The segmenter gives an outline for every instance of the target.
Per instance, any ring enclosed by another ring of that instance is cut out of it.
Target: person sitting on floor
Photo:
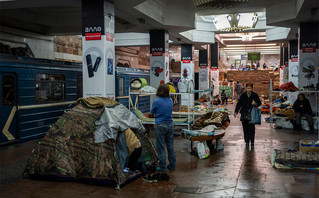
[[[213,105],[220,105],[221,104],[221,100],[219,99],[219,95],[217,95],[213,97]]]
[[[309,100],[304,97],[306,96],[302,93],[300,93],[297,99],[293,105],[293,109],[294,109],[296,115],[295,122],[295,127],[296,129],[300,129],[301,127],[301,117],[305,117],[308,123],[310,129],[312,130],[313,128],[312,111]]]

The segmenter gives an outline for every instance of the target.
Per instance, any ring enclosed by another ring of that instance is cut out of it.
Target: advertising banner
[[[89,97],[94,96],[107,97],[115,100],[115,77],[114,58],[115,58],[113,38],[114,34],[114,4],[107,1],[98,1],[93,4],[91,1],[85,0],[82,3],[83,14],[82,27],[83,62],[83,97]]]
[[[288,81],[291,82],[297,87],[299,86],[299,82],[298,75],[299,77],[298,70],[298,40],[290,40],[289,43],[289,53],[288,58],[289,56],[288,77]],[[292,104],[296,101],[298,93],[299,92],[289,92],[288,95],[288,99],[291,104]]]
[[[289,71],[289,82],[292,82],[297,88],[298,86],[298,66],[298,40],[290,40],[289,43],[289,67],[288,65]]]
[[[319,52],[318,48],[319,36],[318,38],[319,32],[319,27],[318,23],[300,23],[299,33],[300,37],[299,44],[298,43],[299,49],[299,54],[298,58],[299,62],[299,88],[307,90],[315,90],[318,84],[318,60]],[[317,107],[316,94],[312,93],[305,93],[307,98],[310,102],[312,108],[314,111]]]
[[[198,81],[199,79],[199,90],[204,90],[209,88],[209,75],[208,58],[208,51],[206,50],[199,50],[199,76]],[[198,95],[201,96],[205,93],[201,93]],[[205,92],[206,95],[210,93],[206,93]]]
[[[314,88],[317,86],[318,82],[318,57],[319,53],[318,46],[318,23],[302,23],[301,22],[299,32],[300,30],[299,52],[299,88]]]
[[[193,82],[188,84],[190,85],[194,85],[194,66],[192,57],[193,55],[193,48],[191,44],[182,44],[181,47],[181,81],[191,81]],[[189,105],[193,106],[194,102],[194,94],[182,94],[181,97],[181,105]],[[194,89],[193,87],[192,90]]]
[[[157,89],[161,82],[162,81],[166,84],[169,80],[169,67],[168,46],[168,33],[164,30],[151,30],[150,33],[150,85],[155,88]]]
[[[219,70],[217,69],[211,69],[211,83],[214,87],[213,96],[215,96],[219,94]]]
[[[210,45],[211,59],[211,68],[218,69],[219,52],[218,49],[218,42],[214,42],[216,43]]]
[[[193,53],[192,46],[191,44],[182,44],[181,47],[181,78],[185,78],[189,80],[194,80],[194,70],[192,57]]]

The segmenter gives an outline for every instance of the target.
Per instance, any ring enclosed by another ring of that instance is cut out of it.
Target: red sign
[[[101,33],[86,33],[85,36],[85,40],[101,40]]]
[[[106,33],[106,40],[107,40],[111,42],[113,42],[113,35],[109,33]]]
[[[152,52],[152,56],[162,56],[163,54],[163,52],[162,51],[158,51],[156,52]]]
[[[211,68],[212,71],[217,71],[219,69],[215,68]]]
[[[298,58],[291,58],[291,62],[298,62]]]
[[[302,52],[305,53],[312,53],[316,52],[316,47],[308,47],[306,48],[302,48]]]
[[[207,65],[201,65],[200,68],[205,68],[203,69],[207,68]]]
[[[191,60],[183,60],[183,63],[191,63]]]

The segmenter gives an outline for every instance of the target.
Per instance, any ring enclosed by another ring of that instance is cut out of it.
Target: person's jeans
[[[248,120],[244,120],[243,122],[242,120],[242,123],[244,134],[245,143],[248,144],[249,144],[250,141],[252,145],[254,144],[255,134],[255,125],[253,124],[249,124],[249,121]]]
[[[296,117],[295,120],[296,125],[301,126],[301,117],[305,117],[308,123],[309,127],[312,127],[313,125],[313,121],[312,116],[306,113],[295,112]]]
[[[159,166],[162,170],[166,169],[166,162],[165,143],[167,148],[168,154],[169,166],[173,168],[175,168],[176,161],[176,157],[174,151],[174,142],[173,123],[170,121],[165,121],[165,122],[158,124],[156,124],[156,146],[159,159]]]

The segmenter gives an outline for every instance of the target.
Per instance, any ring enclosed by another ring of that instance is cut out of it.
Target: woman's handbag
[[[251,111],[250,115],[251,113],[251,118],[249,122],[249,124],[256,124],[260,125],[261,123],[261,111],[260,109],[256,107],[252,107]]]

